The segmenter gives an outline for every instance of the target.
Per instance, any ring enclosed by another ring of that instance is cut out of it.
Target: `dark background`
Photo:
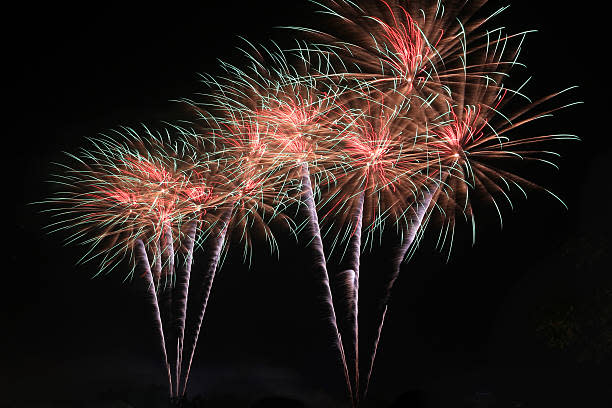
[[[65,151],[74,152],[89,137],[119,125],[152,124],[181,114],[181,108],[168,100],[190,96],[199,89],[196,72],[216,72],[216,58],[235,61],[239,34],[255,42],[288,35],[274,26],[318,24],[306,2],[202,2],[197,6],[112,6],[94,2],[80,7],[23,5],[5,14],[3,64],[9,71],[3,78],[6,99],[4,144],[6,227],[0,335],[0,403],[59,402],[89,401],[129,397],[136,401],[140,392],[164,394],[150,384],[165,384],[147,308],[140,294],[118,273],[92,280],[96,265],[75,266],[81,249],[62,245],[61,236],[42,232],[49,219],[30,203],[46,198],[52,190],[45,182]],[[608,245],[610,241],[608,161],[611,153],[608,141],[605,46],[602,12],[580,4],[559,8],[560,1],[516,1],[498,22],[515,31],[536,27],[540,32],[529,36],[523,59],[535,77],[528,94],[541,96],[572,85],[580,85],[573,98],[586,104],[566,111],[551,125],[579,135],[583,141],[559,146],[561,171],[537,170],[535,178],[565,200],[570,210],[543,194],[532,194],[527,202],[518,198],[514,212],[506,207],[502,232],[493,216],[485,212],[479,219],[476,245],[472,248],[464,230],[448,263],[427,238],[412,262],[406,266],[394,290],[370,389],[372,406],[385,406],[408,390],[432,406],[603,407],[612,401],[609,388],[610,359],[602,335],[610,326],[584,323],[602,314],[610,284]],[[339,406],[344,400],[342,376],[325,330],[317,293],[307,281],[308,252],[283,236],[279,262],[258,252],[251,268],[242,265],[239,250],[231,251],[214,287],[192,372],[190,392],[240,407],[264,395],[288,395],[314,406]],[[581,331],[575,343],[561,350],[546,345],[551,340],[538,328],[570,311],[593,332]]]

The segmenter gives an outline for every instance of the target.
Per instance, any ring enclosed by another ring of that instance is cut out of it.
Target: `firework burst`
[[[554,161],[560,156],[556,153],[539,148],[556,141],[579,140],[574,134],[547,134],[532,136],[531,125],[555,113],[577,103],[545,107],[571,88],[546,97],[532,103],[518,104],[518,110],[511,100],[516,94],[501,86],[484,86],[481,92],[475,96],[466,95],[466,88],[458,99],[462,102],[450,106],[432,132],[430,143],[433,163],[438,163],[438,169],[433,176],[440,181],[432,197],[433,207],[437,210],[441,222],[439,247],[448,246],[449,257],[452,245],[457,214],[472,225],[473,243],[475,239],[475,220],[472,201],[486,202],[492,205],[498,214],[502,227],[503,221],[499,201],[503,200],[512,208],[511,192],[516,189],[527,198],[527,190],[538,190],[546,192],[565,205],[558,197],[548,190],[514,173],[512,161],[521,162],[523,167],[530,162],[536,161],[558,168]]]
[[[65,230],[73,231],[67,240],[68,244],[76,242],[90,247],[82,261],[100,258],[100,273],[111,270],[124,258],[128,258],[135,242],[141,239],[149,253],[153,254],[153,264],[162,257],[162,252],[169,247],[173,253],[185,235],[182,227],[194,221],[198,222],[204,214],[213,197],[211,188],[198,179],[198,172],[193,171],[196,167],[187,154],[182,160],[184,146],[173,145],[159,133],[146,132],[144,137],[139,136],[134,129],[125,128],[122,132],[113,132],[113,137],[106,135],[92,141],[93,148],[89,150],[84,149],[77,155],[68,155],[75,161],[75,166],[61,165],[63,172],[56,176],[55,182],[66,188],[47,201],[53,208],[48,211],[58,220],[49,226],[52,231]],[[163,249],[158,248],[161,241]]]
[[[66,242],[77,242],[90,247],[82,261],[100,258],[100,273],[112,270],[125,258],[133,265],[128,278],[132,277],[137,267],[146,279],[150,275],[150,285],[148,289],[161,332],[160,340],[168,369],[171,397],[178,384],[172,382],[172,375],[178,379],[185,318],[185,303],[196,231],[202,224],[208,208],[223,199],[214,195],[206,177],[209,169],[202,157],[197,155],[185,141],[172,142],[169,133],[154,133],[146,130],[143,135],[130,128],[125,128],[120,132],[113,132],[113,137],[106,135],[92,141],[92,148],[70,157],[75,161],[75,166],[63,166],[63,173],[58,176],[58,182],[66,189],[47,201],[54,207],[50,210],[58,220],[49,227],[55,231],[64,229],[73,231]],[[184,266],[175,274],[175,259],[185,258]]]

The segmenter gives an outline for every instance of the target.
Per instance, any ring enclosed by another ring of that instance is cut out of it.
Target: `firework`
[[[355,400],[359,399],[358,338],[358,314],[359,260],[362,244],[362,234],[366,233],[364,245],[373,245],[376,233],[382,233],[385,222],[400,223],[406,221],[405,208],[420,187],[421,177],[419,170],[426,162],[426,152],[423,148],[418,123],[407,115],[411,111],[409,99],[404,98],[404,104],[395,103],[392,107],[364,98],[366,105],[362,107],[354,102],[350,104],[338,127],[344,136],[340,144],[347,157],[346,164],[334,171],[334,184],[330,184],[323,192],[320,207],[328,241],[330,241],[330,256],[339,247],[338,275],[335,279],[341,282],[341,286],[346,291],[338,298],[345,301],[344,307],[347,311],[348,331],[351,344],[348,348],[352,363],[355,395]]]
[[[50,226],[55,230],[72,229],[68,242],[78,242],[91,246],[82,261],[100,258],[100,273],[111,270],[126,257],[133,266],[128,277],[132,277],[137,265],[146,279],[150,275],[151,281],[147,288],[153,306],[169,376],[170,394],[177,390],[184,329],[185,301],[187,294],[193,247],[197,225],[201,223],[208,207],[221,198],[213,196],[211,187],[207,186],[205,176],[209,169],[201,156],[195,157],[188,143],[172,143],[168,133],[154,133],[145,129],[144,136],[140,135],[133,129],[126,128],[121,132],[113,132],[114,138],[103,136],[92,141],[93,148],[71,156],[77,162],[73,167],[63,166],[64,172],[57,178],[66,189],[45,202],[54,206],[50,211],[60,219]],[[175,275],[175,261],[186,253],[184,266]],[[179,285],[174,287],[178,278]],[[176,378],[173,385],[172,375]]]
[[[268,242],[272,252],[277,247],[275,238],[270,229],[269,223],[279,220],[290,220],[282,213],[289,199],[282,187],[284,182],[268,158],[264,155],[267,147],[263,140],[265,136],[265,128],[246,120],[239,120],[236,111],[228,111],[235,116],[225,117],[221,116],[217,117],[209,116],[205,110],[197,107],[198,116],[205,119],[206,125],[200,134],[191,141],[193,149],[209,155],[214,164],[210,166],[210,172],[206,175],[207,180],[215,180],[214,189],[222,197],[203,219],[206,225],[201,234],[201,246],[206,249],[206,261],[202,273],[192,274],[192,291],[189,296],[187,309],[194,312],[187,320],[187,339],[186,346],[180,354],[187,357],[181,363],[178,378],[182,379],[181,396],[186,392],[192,362],[216,272],[221,265],[224,251],[230,246],[230,238],[234,238],[243,244],[243,259],[250,264],[252,260],[252,245],[254,241],[264,240]]]
[[[197,110],[206,121],[208,127],[215,129],[213,136],[237,165],[240,173],[234,193],[234,224],[242,229],[246,247],[250,242],[246,226],[262,225],[269,237],[264,220],[258,214],[266,211],[276,218],[292,204],[297,204],[306,221],[293,227],[294,234],[305,230],[315,258],[314,273],[321,281],[334,337],[338,346],[348,389],[350,382],[333,304],[314,199],[316,187],[312,185],[311,177],[316,180],[325,179],[329,168],[343,162],[338,148],[339,136],[332,129],[342,112],[338,107],[343,94],[339,89],[309,75],[300,73],[289,65],[283,53],[264,50],[274,63],[271,68],[261,62],[265,59],[259,50],[253,47],[253,53],[246,55],[253,62],[245,72],[230,64],[222,64],[228,75],[220,81],[206,78],[206,85],[213,90],[209,95],[210,100]],[[306,50],[298,56],[301,64],[311,67]]]
[[[553,113],[555,108],[531,116],[527,114],[550,97],[522,108],[513,116],[504,116],[500,111],[508,99],[522,98],[522,85],[512,89],[504,85],[512,67],[523,66],[518,59],[526,32],[506,35],[502,28],[490,29],[485,25],[504,8],[479,18],[486,0],[446,5],[440,2],[385,0],[364,2],[361,6],[351,1],[331,0],[322,2],[322,13],[330,15],[340,29],[338,34],[301,29],[317,42],[316,50],[328,56],[338,71],[328,77],[358,82],[361,96],[354,98],[357,119],[351,121],[342,145],[352,160],[338,187],[332,188],[322,208],[334,231],[331,249],[342,242],[340,277],[348,290],[350,331],[357,333],[358,259],[361,248],[361,233],[366,232],[365,245],[373,242],[372,231],[384,232],[384,220],[394,220],[403,240],[392,263],[393,272],[381,300],[376,334],[365,381],[364,394],[367,390],[386,312],[389,293],[399,273],[401,262],[416,246],[415,240],[422,234],[434,208],[438,209],[442,223],[440,245],[452,245],[456,213],[461,213],[474,224],[470,196],[476,195],[492,203],[499,210],[495,195],[509,199],[504,187],[516,186],[522,191],[536,185],[509,172],[491,167],[487,160],[513,157],[526,160],[534,158],[549,163],[548,152],[528,149],[536,143],[558,139],[574,139],[573,135],[550,135],[515,139],[509,136],[512,130]],[[358,333],[353,342],[356,385],[358,382]],[[399,111],[409,120],[401,122]],[[403,182],[404,191],[395,190]]]
[[[492,71],[479,81],[467,80],[448,85],[449,94],[444,98],[447,106],[429,125],[427,141],[428,167],[422,171],[428,181],[413,204],[411,222],[406,224],[402,234],[402,242],[392,263],[392,273],[378,310],[379,321],[364,390],[366,392],[372,372],[372,368],[385,318],[390,291],[399,273],[402,261],[415,250],[417,239],[423,232],[430,218],[437,219],[440,231],[438,242],[440,249],[448,247],[448,257],[452,248],[457,214],[472,225],[472,243],[475,239],[475,222],[472,201],[476,200],[491,204],[496,210],[502,223],[499,199],[506,200],[512,208],[511,190],[518,190],[526,197],[526,190],[543,190],[558,199],[553,193],[504,168],[513,168],[508,160],[519,160],[523,163],[537,161],[556,166],[553,161],[559,154],[539,149],[539,144],[562,140],[577,140],[577,136],[566,134],[549,134],[530,136],[534,132],[530,127],[534,121],[552,116],[555,112],[575,104],[547,107],[551,99],[555,99],[569,89],[532,102],[521,93],[524,83],[515,89],[506,87],[504,80],[513,64],[512,60],[504,63],[508,53],[493,51],[489,49],[479,54],[471,54],[472,58],[478,60],[477,65],[491,67]],[[507,47],[511,37],[506,35],[505,40],[494,42],[499,47]],[[512,59],[517,55],[511,52]]]
[[[488,28],[489,21],[504,9],[485,14],[486,0],[443,3],[439,1],[371,0],[360,5],[348,0],[323,0],[321,11],[336,22],[337,32],[326,33],[306,28],[310,42],[297,41],[294,50],[269,49],[246,42],[245,65],[220,64],[224,73],[218,77],[204,75],[202,101],[185,100],[195,115],[192,132],[175,126],[165,133],[127,129],[92,140],[93,147],[70,157],[75,162],[55,178],[65,189],[47,201],[56,220],[50,229],[71,231],[68,241],[89,247],[81,261],[99,260],[101,273],[109,272],[126,259],[133,265],[128,277],[140,270],[150,299],[172,397],[184,396],[214,279],[233,240],[240,242],[244,261],[251,265],[254,244],[264,240],[274,253],[278,248],[271,223],[284,224],[287,234],[306,237],[312,255],[312,273],[320,283],[332,338],[338,350],[352,407],[367,395],[392,289],[404,261],[412,255],[429,224],[439,227],[438,248],[452,250],[457,219],[464,218],[472,227],[472,242],[475,238],[474,200],[493,205],[501,219],[500,198],[512,206],[511,191],[533,189],[551,192],[516,174],[509,161],[554,163],[557,154],[540,149],[539,144],[578,138],[567,134],[542,134],[530,126],[566,107],[555,104],[565,90],[533,102],[522,93],[527,81],[515,83],[513,67],[523,67],[518,58],[527,31],[508,35],[503,28]],[[373,316],[375,324],[374,338],[360,367],[359,317],[360,257],[364,248],[373,248],[392,229],[401,239],[391,260],[391,270]],[[205,248],[205,264],[201,271],[192,271],[194,248]],[[341,286],[341,296],[331,293]]]

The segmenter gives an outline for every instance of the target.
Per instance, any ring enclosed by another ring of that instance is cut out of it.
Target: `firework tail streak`
[[[359,285],[361,245],[361,238],[363,215],[363,210],[365,191],[361,191],[357,200],[357,204],[352,220],[355,226],[354,230],[348,244],[348,255],[349,259],[348,264],[349,269],[342,271],[340,276],[345,276],[345,280],[350,291],[347,301],[349,304],[349,309],[347,319],[349,323],[351,334],[349,338],[352,343],[349,351],[352,355],[353,367],[353,400],[355,405],[359,405],[360,398],[359,387],[360,378],[359,373],[359,326],[358,322],[359,294]]]
[[[351,399],[351,403],[354,404],[350,376],[348,370],[342,339],[338,329],[337,320],[332,295],[323,247],[318,220],[308,166],[305,162],[302,166],[302,180],[303,203],[307,212],[308,222],[308,228],[311,238],[310,245],[313,250],[312,259],[314,272],[320,275],[320,280],[324,293],[324,301],[328,310],[330,322],[338,349],[340,353],[347,388]]]
[[[215,236],[209,236],[210,243],[209,252],[207,255],[207,264],[203,272],[203,277],[202,286],[193,291],[189,296],[195,296],[195,302],[200,301],[200,308],[193,324],[189,329],[190,341],[186,344],[187,360],[180,362],[183,364],[184,372],[182,383],[181,397],[185,395],[193,359],[203,320],[218,264],[225,241],[232,213],[232,208],[221,209],[222,213],[220,219],[220,232]]]
[[[387,284],[379,309],[376,313],[379,314],[375,340],[371,352],[362,395],[365,399],[368,389],[381,334],[386,315],[388,301],[393,286],[400,273],[401,266],[408,252],[411,248],[419,231],[423,226],[424,219],[434,197],[436,189],[424,191],[421,201],[417,203],[410,222],[406,224],[401,244],[398,248],[395,256],[392,261],[392,274]]]
[[[158,333],[160,340],[160,345],[168,377],[169,387],[169,392],[171,399],[174,395],[172,385],[172,376],[168,360],[161,317],[159,307],[157,296],[148,258],[143,242],[140,240],[136,240],[134,249],[136,261],[143,272],[144,282],[147,287],[147,295],[149,298],[153,313],[154,325]]]
[[[175,392],[175,397],[179,397],[180,388],[181,372],[183,349],[185,330],[185,326],[187,302],[189,291],[189,285],[193,260],[193,254],[197,225],[195,221],[191,221],[187,227],[186,236],[187,238],[185,244],[187,252],[184,266],[179,273],[177,273],[175,286],[173,292],[173,306],[175,319],[176,341],[176,350],[177,356],[175,376],[176,389]]]

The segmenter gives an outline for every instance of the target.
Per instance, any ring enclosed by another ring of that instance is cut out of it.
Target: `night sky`
[[[3,65],[10,69],[4,80],[9,111],[4,110],[5,217],[8,221],[0,328],[0,406],[23,406],[32,401],[58,402],[91,401],[150,390],[152,384],[165,385],[148,307],[133,284],[122,282],[122,271],[94,279],[96,264],[76,265],[82,248],[63,246],[61,234],[47,235],[42,228],[50,221],[33,202],[49,197],[55,187],[45,183],[64,155],[86,145],[86,138],[122,125],[160,125],[160,121],[183,117],[185,109],[170,100],[188,97],[201,90],[196,73],[216,73],[216,58],[238,62],[239,34],[254,42],[275,38],[283,42],[289,34],[275,26],[320,25],[307,3],[301,1],[203,2],[198,6],[111,6],[99,2],[80,7],[23,5],[7,15]],[[612,306],[605,290],[612,290],[610,264],[609,156],[606,93],[608,75],[600,13],[579,3],[561,10],[554,0],[515,1],[498,21],[513,31],[536,28],[540,31],[528,37],[523,57],[534,77],[527,94],[540,97],[572,85],[581,86],[572,98],[586,103],[560,113],[559,118],[542,125],[580,135],[583,141],[553,145],[562,155],[560,172],[537,166],[533,178],[565,200],[569,211],[549,196],[534,191],[526,201],[517,192],[514,211],[505,207],[503,231],[494,213],[483,207],[477,215],[477,240],[473,248],[468,230],[460,227],[450,262],[434,248],[435,234],[428,234],[412,261],[404,267],[393,292],[370,390],[370,406],[387,406],[405,391],[420,396],[426,406],[571,407],[612,407],[610,344],[596,359],[589,350],[601,349],[601,331],[611,330],[609,324],[581,334],[577,344],[561,351],[550,346],[539,328],[549,318],[573,309],[583,322],[603,314],[602,308]],[[279,260],[257,247],[251,268],[243,264],[239,248],[232,247],[214,285],[192,371],[189,394],[202,394],[224,406],[244,406],[263,396],[284,394],[317,408],[345,404],[342,373],[326,330],[319,292],[308,273],[308,249],[283,235]],[[375,274],[386,262],[383,252],[366,255],[362,274]]]

